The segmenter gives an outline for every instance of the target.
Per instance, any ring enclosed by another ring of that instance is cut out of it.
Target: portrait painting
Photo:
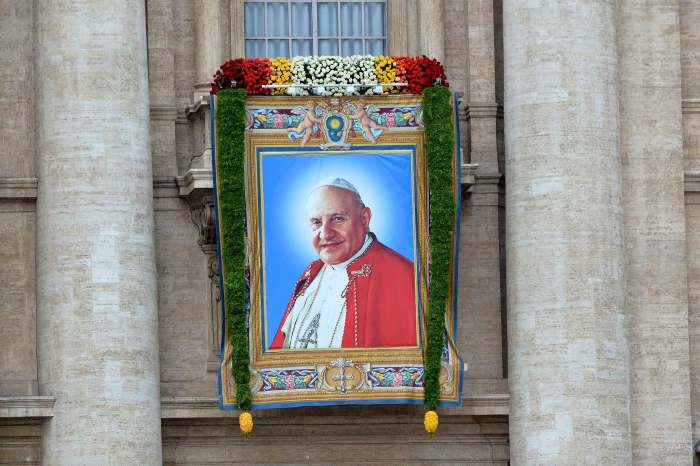
[[[347,349],[416,347],[420,344],[417,251],[415,156],[412,147],[377,147],[340,151],[304,150],[271,148],[258,151],[258,200],[260,211],[258,230],[260,248],[261,336],[264,351],[297,351]]]

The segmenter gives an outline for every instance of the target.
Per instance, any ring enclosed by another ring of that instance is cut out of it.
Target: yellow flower
[[[274,85],[292,84],[291,75],[291,60],[283,57],[278,57],[271,60],[271,66],[270,83]],[[287,93],[285,88],[272,89],[272,95],[279,95]]]
[[[275,376],[270,376],[269,379],[270,383],[275,384],[277,381],[277,377]]]
[[[249,412],[245,411],[245,412],[241,413],[239,417],[239,425],[242,432],[247,439],[252,433],[254,425],[252,416]]]
[[[266,116],[263,114],[257,114],[256,117],[260,122],[265,123],[266,121]]]
[[[396,64],[390,57],[380,55],[375,57],[375,74],[379,83],[386,84],[397,82],[396,75]],[[383,88],[383,93],[391,92],[393,88],[388,86]]]
[[[426,412],[424,418],[424,426],[425,430],[431,437],[437,431],[439,424],[438,415],[435,411],[431,410]]]

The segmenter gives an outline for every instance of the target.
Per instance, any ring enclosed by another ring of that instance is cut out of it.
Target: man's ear
[[[368,207],[364,207],[361,214],[362,218],[362,223],[368,232],[371,218],[371,209]]]

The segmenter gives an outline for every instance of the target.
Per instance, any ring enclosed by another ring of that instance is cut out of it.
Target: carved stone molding
[[[190,161],[189,169],[211,169],[211,153],[212,143],[211,139],[210,100],[208,83],[201,83],[195,86],[193,105],[192,103],[185,111],[186,118],[192,126],[194,144]],[[206,84],[206,89],[199,88]]]
[[[684,187],[685,192],[700,192],[700,172],[689,172],[685,173],[684,180]]]
[[[0,178],[0,199],[13,199],[17,200],[24,199],[36,199],[37,195],[38,178],[32,177],[25,177],[21,178]]]
[[[234,417],[238,415],[239,411],[220,411],[218,399],[212,398],[178,397],[176,398],[162,398],[161,403],[161,418],[166,419],[209,418]],[[507,416],[509,412],[509,394],[498,394],[463,395],[463,407],[446,408],[441,412],[441,416]],[[267,416],[274,417],[274,413],[270,412]],[[261,412],[260,416],[268,417]]]
[[[212,172],[210,168],[192,168],[187,171],[184,176],[180,176],[176,177],[176,182],[179,189],[180,197],[185,198],[191,206],[197,205],[201,203],[201,198],[207,196],[212,197],[213,183]]]
[[[156,106],[152,106],[150,109],[150,119],[154,120],[175,121],[178,117],[178,112],[176,107]]]
[[[161,401],[161,419],[194,418],[209,418],[234,417],[238,415],[240,411],[223,411],[219,409],[219,400],[215,398],[185,397],[178,397],[174,398],[163,398]]]
[[[217,245],[212,174],[211,170],[205,169],[190,169],[184,176],[175,178],[179,189],[180,197],[186,200],[190,207],[192,220],[198,231],[198,244],[207,258],[207,271],[210,289],[208,317],[209,322],[208,339],[208,356],[206,364],[207,371],[214,372],[219,369],[219,347],[221,336],[221,297],[219,264],[217,252]]]
[[[461,180],[462,188],[464,189],[476,183],[475,177],[479,167],[479,163],[461,163]]]
[[[682,114],[700,113],[700,99],[683,99],[682,102]]]
[[[204,196],[199,199],[199,203],[191,206],[191,211],[193,223],[197,226],[199,233],[198,243],[206,255],[216,254],[216,241],[215,218],[214,205],[213,196]]]
[[[0,418],[49,418],[53,417],[53,410],[56,399],[48,396],[24,396],[22,397],[0,397]]]
[[[210,325],[208,333],[209,343],[209,352],[206,364],[206,368],[208,372],[215,372],[219,369],[220,363],[220,350],[219,352],[221,337],[221,319],[222,311],[219,262],[217,252],[217,244],[211,244],[201,245],[208,258],[208,274],[210,286]]]
[[[473,118],[503,118],[503,106],[495,102],[466,102],[465,109],[466,119],[469,120]]]
[[[193,91],[193,102],[185,111],[186,117],[189,118],[204,109],[209,110],[210,97],[209,93],[210,89],[210,83],[200,83],[195,85]]]

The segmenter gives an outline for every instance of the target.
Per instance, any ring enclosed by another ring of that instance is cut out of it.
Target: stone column
[[[230,14],[231,30],[230,35],[231,45],[230,58],[245,57],[244,13],[244,0],[230,0]]]
[[[436,58],[442,62],[445,58],[444,29],[444,7],[443,0],[421,0],[417,2],[417,13],[419,48],[418,54],[424,54],[432,58]]]
[[[630,355],[630,414],[633,463],[639,465],[692,464],[691,449],[688,326],[688,301],[682,141],[680,33],[677,0],[619,0],[618,5],[618,28],[620,132],[623,184],[624,231],[626,251],[626,306]]]
[[[688,269],[690,372],[693,444],[696,452],[700,449],[700,188],[700,121],[700,31],[697,26],[700,21],[700,3],[695,0],[680,0],[682,90],[684,143],[683,148],[687,183],[686,194],[686,232]]]
[[[158,332],[153,226],[152,172],[149,142],[149,103],[146,46],[145,7],[143,0],[36,0],[36,66],[38,112],[37,286],[38,342],[40,394],[56,397],[54,417],[44,424],[42,439],[43,463],[50,465],[105,464],[162,464],[160,422]]]
[[[408,51],[408,26],[407,22],[408,18],[408,2],[405,0],[387,0],[387,52],[391,55],[407,55]]]
[[[194,148],[189,168],[195,170],[202,170],[211,171],[211,133],[209,103],[209,94],[214,73],[218,70],[221,64],[231,58],[231,6],[229,0],[196,0],[195,5],[195,21],[196,43],[195,51],[196,65],[196,80],[193,91],[193,103],[186,111],[186,115],[192,124]]]
[[[231,8],[229,0],[195,0],[196,62],[196,96],[209,94],[210,84],[214,74],[222,63],[231,58]]]
[[[462,294],[466,312],[466,318],[459,339],[465,360],[470,366],[466,378],[504,378],[504,348],[502,334],[502,294],[506,285],[502,281],[502,269],[505,265],[502,254],[503,236],[502,232],[503,208],[503,177],[502,156],[499,152],[498,135],[498,122],[502,122],[502,109],[496,99],[496,50],[493,0],[466,0],[464,4],[467,25],[465,42],[468,54],[464,59],[467,73],[463,80],[469,98],[466,103],[462,125],[467,131],[461,142],[470,141],[466,147],[469,161],[478,164],[475,181],[463,203],[462,230],[462,251],[473,251],[463,258],[459,277],[467,283],[467,287]],[[455,84],[451,77],[451,86]]]
[[[603,0],[577,0],[543,3],[536,0],[504,0],[505,99],[507,230],[506,236],[510,406],[510,451],[512,464],[630,464],[628,347],[625,339],[623,252],[620,164],[618,131],[617,64],[614,2]]]

